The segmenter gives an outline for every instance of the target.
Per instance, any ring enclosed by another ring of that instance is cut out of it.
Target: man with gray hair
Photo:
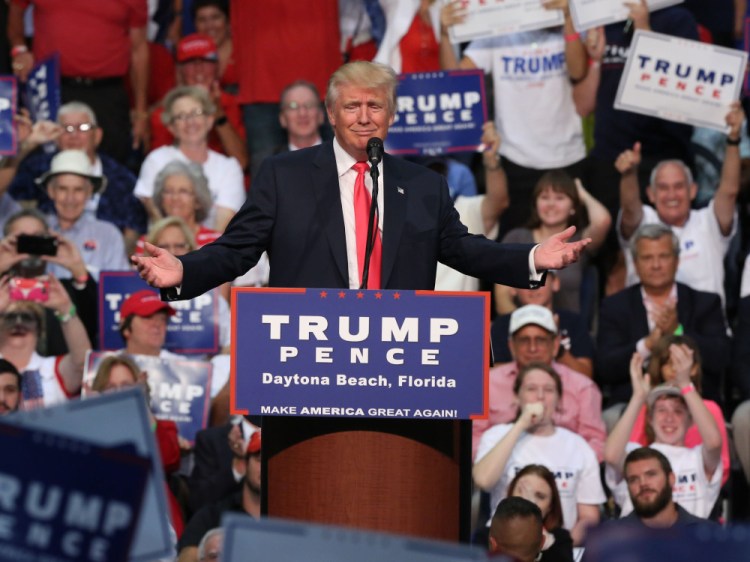
[[[724,303],[724,275],[723,260],[737,227],[735,206],[740,186],[740,132],[745,116],[739,103],[734,103],[726,117],[728,127],[727,146],[718,189],[706,208],[695,210],[690,207],[697,194],[697,186],[688,167],[681,160],[664,160],[654,167],[646,193],[652,205],[644,205],[641,200],[638,179],[638,168],[641,161],[641,146],[639,142],[618,156],[615,166],[621,174],[620,189],[620,211],[616,227],[621,247],[626,250],[632,235],[642,225],[658,223],[671,227],[678,237],[681,254],[676,278],[694,289],[718,294]],[[638,276],[632,260],[625,251],[627,273],[626,286],[631,286],[638,282]]]
[[[221,556],[224,534],[224,529],[217,527],[208,531],[201,540],[198,547],[198,562],[217,561]]]
[[[45,213],[52,213],[54,206],[44,189],[40,189],[34,180],[50,169],[51,161],[56,152],[49,153],[44,150],[43,144],[54,142],[59,150],[83,150],[89,158],[92,174],[105,177],[107,182],[106,190],[96,194],[86,203],[86,213],[100,220],[113,223],[122,232],[128,248],[132,249],[140,234],[146,231],[146,214],[142,204],[133,194],[136,179],[132,172],[113,158],[97,150],[104,136],[92,109],[84,103],[74,101],[63,105],[58,112],[57,123],[42,121],[33,125],[29,135],[22,144],[19,157],[10,162],[11,168],[0,175],[0,190],[6,186],[10,195],[17,201],[36,202],[38,208]]]
[[[631,395],[629,364],[633,352],[637,351],[645,358],[650,357],[651,350],[662,336],[670,334],[687,334],[695,340],[703,356],[712,359],[704,364],[703,390],[706,398],[720,401],[720,390],[729,355],[729,343],[720,300],[718,294],[699,291],[676,281],[680,249],[679,238],[669,227],[661,224],[645,224],[633,235],[631,244],[633,264],[641,282],[604,299],[601,305],[595,365],[596,378],[602,388],[609,390],[610,404],[625,404]],[[611,421],[605,412],[605,420]],[[618,408],[614,416],[622,409]]]

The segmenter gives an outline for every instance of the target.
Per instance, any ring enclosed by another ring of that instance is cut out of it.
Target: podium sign
[[[467,292],[394,291],[323,289],[276,289],[238,288],[232,292],[232,332],[231,407],[233,413],[287,416],[468,419],[486,416],[489,354],[489,294]]]

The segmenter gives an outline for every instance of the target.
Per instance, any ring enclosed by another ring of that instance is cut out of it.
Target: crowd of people
[[[414,158],[398,172],[416,164],[433,170],[448,189],[445,205],[476,235],[529,248],[529,287],[509,286],[465,274],[491,272],[494,264],[467,263],[486,246],[445,249],[427,241],[416,253],[442,259],[434,281],[433,263],[413,282],[403,274],[387,288],[490,291],[493,296],[492,348],[495,363],[489,374],[489,418],[473,421],[473,481],[487,501],[475,523],[477,542],[523,560],[573,560],[573,549],[585,546],[587,530],[608,518],[654,527],[743,520],[750,481],[750,259],[750,144],[743,100],[728,105],[720,155],[711,171],[696,165],[696,151],[709,132],[613,108],[632,33],[621,22],[577,34],[565,0],[549,0],[544,7],[564,12],[564,26],[479,39],[461,47],[451,44],[449,29],[467,17],[462,3],[427,0],[318,0],[303,6],[292,0],[259,3],[240,0],[131,0],[91,9],[81,0],[59,4],[42,0],[12,0],[7,4],[9,72],[24,82],[35,64],[58,51],[62,103],[54,120],[32,121],[23,107],[15,117],[18,153],[3,159],[0,171],[0,416],[132,385],[149,386],[130,356],[182,357],[165,349],[168,321],[176,310],[153,290],[138,291],[123,301],[118,312],[122,350],[101,362],[92,380],[84,383],[86,353],[100,349],[99,279],[101,271],[134,271],[134,262],[147,282],[160,286],[144,260],[175,256],[191,275],[178,283],[189,298],[220,282],[218,313],[220,353],[210,359],[219,382],[211,388],[212,422],[190,445],[171,422],[153,420],[166,478],[178,560],[215,560],[221,544],[220,514],[230,511],[260,518],[260,418],[228,416],[229,295],[231,286],[301,284],[321,253],[308,249],[321,233],[309,228],[310,239],[286,235],[268,221],[251,238],[252,252],[232,261],[218,250],[245,245],[250,215],[290,213],[276,190],[313,207],[303,165],[313,147],[333,146],[334,164],[353,157],[346,116],[356,111],[338,97],[379,76],[367,92],[388,93],[389,73],[481,68],[490,80],[492,118],[482,126],[481,152]],[[644,0],[629,3],[629,27],[732,46],[743,28],[730,0],[709,15],[692,1],[650,13]],[[574,225],[576,250],[537,282],[545,241],[566,236]],[[347,229],[344,286],[357,287],[362,270]],[[20,242],[29,236],[51,237],[57,250],[51,255],[26,251]],[[533,61],[542,53],[565,62],[531,72],[507,60]],[[206,246],[217,266],[201,272],[187,254]],[[264,250],[288,254],[294,246],[294,273],[272,264]],[[367,103],[382,114],[385,134],[395,108],[376,99]],[[341,63],[371,60],[375,69],[340,73]],[[311,283],[334,279],[340,269],[323,267]],[[341,185],[358,185],[353,172],[339,169]],[[420,267],[404,258],[395,267]]]

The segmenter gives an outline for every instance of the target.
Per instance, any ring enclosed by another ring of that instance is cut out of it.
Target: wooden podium
[[[268,516],[457,542],[469,542],[471,511],[471,418],[488,411],[489,295],[485,293],[438,293],[430,291],[362,291],[338,289],[243,289],[233,289],[233,338],[230,394],[233,413],[263,415],[262,468],[262,512]]]
[[[471,488],[471,421],[445,420],[314,418],[265,416],[263,420],[262,511],[269,516],[346,526],[458,542],[468,542],[470,533]]]

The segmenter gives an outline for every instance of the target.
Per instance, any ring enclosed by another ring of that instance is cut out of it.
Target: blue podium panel
[[[321,289],[244,289],[233,289],[231,397],[232,412],[266,415],[402,418],[470,419],[487,415],[487,391],[489,356],[489,294],[464,292],[396,291]]]

